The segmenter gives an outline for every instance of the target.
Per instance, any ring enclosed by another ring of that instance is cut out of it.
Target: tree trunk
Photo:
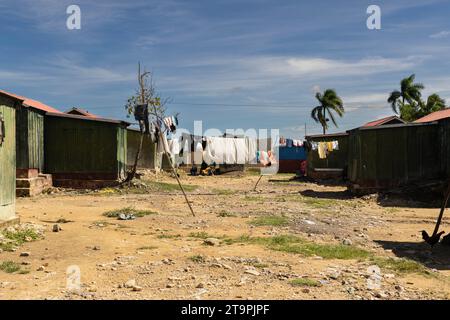
[[[138,149],[136,153],[135,160],[131,171],[127,173],[127,177],[124,182],[125,183],[130,183],[135,177],[137,171],[138,161],[139,161],[143,146],[144,134],[144,130],[143,125],[140,120],[139,127],[140,125],[140,141]],[[140,63],[139,62],[138,69],[138,80],[140,88],[141,99],[141,103],[145,105],[145,84],[143,81],[143,76],[141,73]]]

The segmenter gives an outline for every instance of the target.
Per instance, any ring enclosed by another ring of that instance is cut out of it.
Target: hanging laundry
[[[328,152],[332,152],[333,150],[333,142],[331,141],[326,143],[327,145],[327,150]]]
[[[244,138],[235,138],[233,140],[235,147],[236,155],[236,159],[235,163],[238,164],[245,164],[246,162],[247,150],[246,146],[246,142]]]
[[[339,145],[338,141],[334,141],[332,142],[333,144],[333,150],[339,150]]]
[[[326,159],[327,153],[327,144],[324,142],[319,142],[318,146],[318,150],[319,158],[322,159]]]
[[[289,148],[293,147],[293,140],[291,139],[286,139],[286,146]]]
[[[256,156],[257,148],[257,140],[254,138],[247,137],[245,138],[246,146],[246,163],[251,164],[256,164],[257,162]]]

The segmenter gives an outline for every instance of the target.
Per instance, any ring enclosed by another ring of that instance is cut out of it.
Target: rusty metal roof
[[[42,111],[56,113],[62,113],[62,112],[54,108],[36,100],[35,100],[15,94],[2,90],[0,90],[0,93],[23,101],[22,104],[23,106],[28,107],[34,108]]]
[[[434,112],[423,117],[413,122],[418,123],[422,123],[431,122],[447,118],[450,118],[450,108],[447,108],[442,110]]]

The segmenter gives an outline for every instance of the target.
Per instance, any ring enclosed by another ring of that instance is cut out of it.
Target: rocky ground
[[[256,192],[251,191],[259,176],[249,173],[209,177],[181,177],[196,214],[192,216],[173,178],[165,175],[146,175],[132,187],[87,192],[55,190],[49,194],[33,198],[18,198],[17,209],[22,224],[0,232],[0,299],[447,299],[450,292],[450,249],[439,245],[432,249],[421,242],[420,229],[432,230],[439,208],[423,208],[422,204],[409,201],[391,202],[374,197],[353,198],[348,195],[343,186],[326,186],[290,180],[291,174],[263,178]],[[449,229],[448,219],[444,217],[443,230]]]

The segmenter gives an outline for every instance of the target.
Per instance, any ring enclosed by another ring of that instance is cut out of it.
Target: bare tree
[[[144,136],[150,133],[149,128],[150,118],[163,118],[166,110],[165,106],[169,99],[169,98],[163,99],[157,92],[154,83],[152,73],[144,69],[142,72],[140,62],[138,65],[138,82],[139,86],[134,95],[129,98],[125,106],[129,116],[136,113],[138,107],[143,107],[144,117],[139,117],[140,140],[132,168],[128,173],[124,183],[130,183],[135,177],[139,160],[142,152]],[[149,112],[148,108],[151,108],[151,112]]]

